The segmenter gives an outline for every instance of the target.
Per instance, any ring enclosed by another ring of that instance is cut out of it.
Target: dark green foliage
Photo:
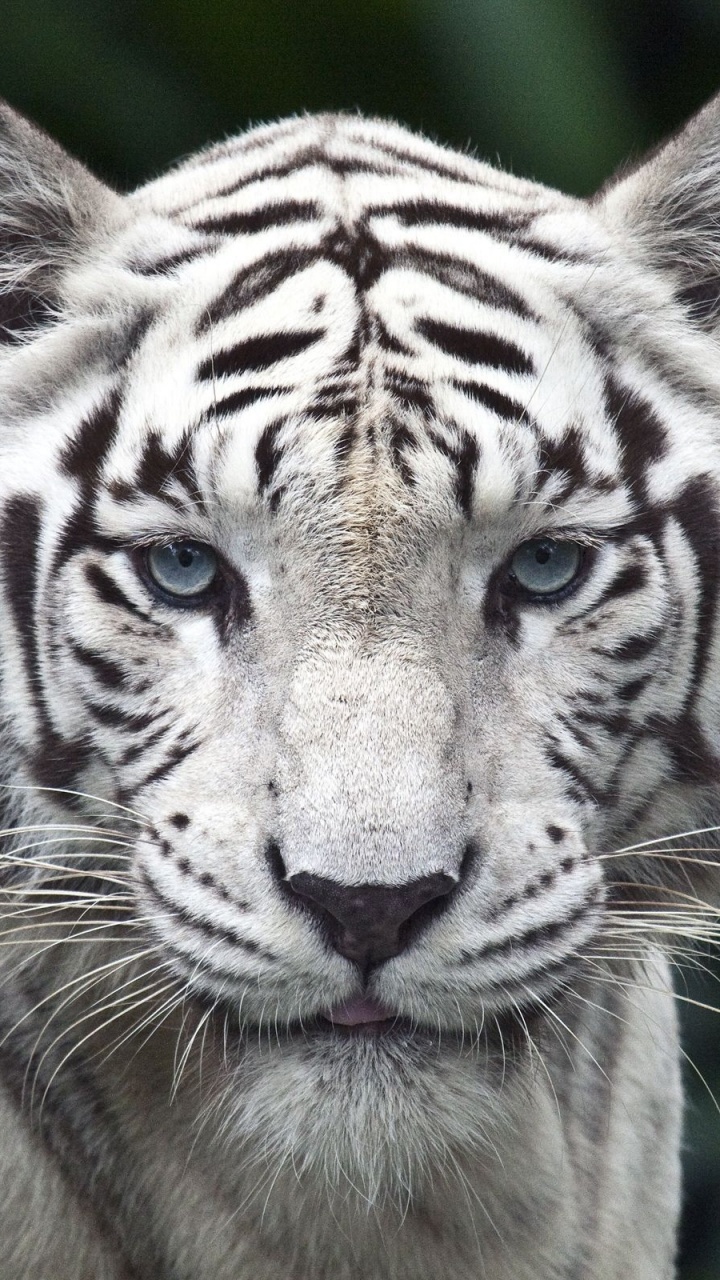
[[[3,4],[0,49],[0,92],[63,139],[74,150],[122,186],[131,185],[200,144],[257,121],[296,111],[339,107],[393,116],[460,146],[469,144],[509,168],[579,193],[591,191],[622,158],[649,145],[691,111],[714,90],[720,71],[720,7],[712,0],[430,0],[150,0],[27,0],[21,5]]]

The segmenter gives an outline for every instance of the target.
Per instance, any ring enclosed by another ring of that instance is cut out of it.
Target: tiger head
[[[440,1149],[486,1143],[510,1064],[522,1079],[528,1028],[549,1025],[562,994],[590,977],[620,920],[659,892],[701,883],[702,868],[652,857],[653,841],[713,824],[717,808],[718,406],[716,317],[718,169],[709,165],[720,109],[712,103],[675,142],[588,202],[513,178],[388,125],[345,116],[296,119],[220,144],[128,197],[110,191],[8,108],[2,112],[0,439],[2,762],[13,821],[61,827],[62,842],[25,860],[23,878],[44,878],[57,861],[116,886],[119,856],[136,923],[153,955],[225,1046],[213,1051],[225,1128],[308,1165],[338,1162],[369,1191],[395,1170],[398,1184]],[[122,835],[121,854],[62,835],[77,821]]]

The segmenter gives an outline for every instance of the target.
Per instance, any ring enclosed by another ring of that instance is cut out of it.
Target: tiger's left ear
[[[714,329],[720,322],[720,93],[679,130],[631,169],[621,170],[596,196],[593,202],[604,208],[605,217],[620,235],[631,255],[675,277],[677,298],[687,305],[695,322]]]

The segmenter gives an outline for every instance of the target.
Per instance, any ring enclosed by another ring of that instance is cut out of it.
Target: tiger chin
[[[516,178],[387,123],[349,115],[296,117],[217,144],[128,196],[112,191],[10,107],[0,107],[0,894],[0,1280],[673,1280],[680,1195],[681,1087],[671,959],[716,936],[719,741],[720,375],[720,98],[663,147],[584,202]]]

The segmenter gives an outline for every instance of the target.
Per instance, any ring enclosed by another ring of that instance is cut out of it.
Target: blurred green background
[[[256,122],[303,110],[358,107],[368,113],[390,115],[452,144],[473,146],[482,157],[580,195],[590,192],[626,157],[635,155],[672,130],[720,86],[720,0],[22,0],[0,0],[0,93],[39,122],[100,173],[123,188],[134,185],[200,145]],[[720,1280],[720,1113],[710,1095],[720,1098],[720,1015],[705,1014],[683,1005],[688,1059],[687,1187],[681,1280]],[[690,999],[720,1003],[718,984],[691,979],[685,992]]]

